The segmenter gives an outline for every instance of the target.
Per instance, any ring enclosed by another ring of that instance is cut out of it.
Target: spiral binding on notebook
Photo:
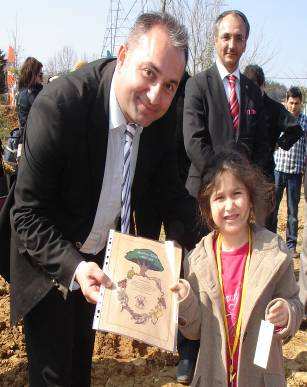
[[[97,330],[99,326],[99,322],[103,308],[103,301],[104,297],[105,287],[101,286],[100,285],[100,289],[98,301],[96,305],[93,323],[93,329]],[[105,256],[103,268],[103,272],[109,276],[110,271],[109,268],[110,258],[112,249],[114,233],[114,230],[110,230],[108,240],[106,246]]]
[[[164,243],[169,267],[172,274],[173,279],[173,283],[176,283],[175,282],[179,276],[178,269],[177,267],[177,270],[174,264],[175,260],[175,249],[174,242],[172,241],[165,241]],[[176,297],[173,295],[172,299],[174,311],[175,311],[174,315],[175,327],[174,344],[173,351],[175,352],[177,348],[177,342],[176,337],[177,339],[178,325],[178,303]]]

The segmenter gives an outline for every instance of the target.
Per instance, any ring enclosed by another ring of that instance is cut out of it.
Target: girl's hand
[[[175,293],[177,294],[179,300],[183,299],[187,296],[189,289],[183,282],[178,282],[178,283],[171,287],[170,290]]]
[[[289,311],[287,306],[285,302],[279,300],[270,307],[267,315],[266,316],[266,320],[272,323],[276,327],[283,327],[287,326],[289,318]]]

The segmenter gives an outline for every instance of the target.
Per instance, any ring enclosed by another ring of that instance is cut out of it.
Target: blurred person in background
[[[296,250],[298,225],[298,207],[300,199],[302,176],[304,171],[306,154],[305,147],[305,139],[307,131],[307,117],[301,111],[303,100],[301,90],[297,87],[292,87],[287,91],[286,98],[286,107],[295,117],[298,123],[304,131],[305,135],[300,138],[288,151],[279,148],[274,152],[275,164],[275,191],[276,205],[274,215],[275,224],[272,224],[275,230],[277,227],[277,219],[279,207],[285,187],[287,194],[287,219],[286,242],[288,247],[292,252],[294,258],[300,257]]]
[[[31,107],[35,99],[43,87],[43,64],[33,57],[28,57],[25,61],[22,66],[19,80],[18,84],[17,107],[18,118],[20,127],[20,135],[18,151],[18,155],[20,157],[21,147],[23,140],[24,130]]]
[[[271,98],[265,93],[265,76],[263,70],[260,66],[251,64],[247,66],[244,71],[244,75],[256,84],[260,88],[263,98],[264,107],[267,130],[269,145],[269,154],[267,166],[265,172],[270,181],[274,183],[275,179],[274,174],[275,165],[274,156],[274,151],[279,147],[284,150],[288,151],[303,135],[304,133],[295,116],[288,111],[285,106]],[[275,218],[277,214],[273,212],[268,217],[266,221],[266,227],[272,232],[276,233],[277,219]]]

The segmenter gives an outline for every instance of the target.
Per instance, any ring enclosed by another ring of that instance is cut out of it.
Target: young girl
[[[269,196],[271,189],[261,173],[249,164],[245,157],[231,149],[215,155],[204,179],[204,183],[199,195],[199,203],[202,216],[214,231],[204,237],[184,262],[185,278],[172,288],[178,295],[180,303],[179,308],[179,327],[183,335],[190,339],[200,339],[200,348],[192,386],[205,387],[227,386],[252,387],[268,386],[273,387],[286,386],[281,349],[282,341],[291,338],[298,329],[302,315],[302,306],[298,298],[298,288],[294,275],[290,254],[281,238],[257,224],[269,210]],[[263,369],[253,364],[261,319],[271,322],[275,327],[267,368]]]

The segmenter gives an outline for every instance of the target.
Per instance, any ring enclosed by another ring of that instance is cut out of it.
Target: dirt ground
[[[179,387],[180,385],[175,382],[175,367],[177,356],[129,339],[110,334],[100,334],[96,335],[95,349],[93,358],[92,379],[92,386],[97,387],[105,386],[110,387],[154,387],[158,386]],[[27,362],[23,334],[23,326],[9,327],[9,286],[0,278],[0,387],[16,387],[27,386]],[[292,340],[285,345],[283,349],[288,386],[307,386],[307,330],[300,330]],[[303,224],[303,197],[302,197],[299,214],[299,237],[298,250],[301,252]],[[284,237],[286,220],[285,203],[281,205],[279,231]],[[295,260],[296,275],[298,273],[299,261]]]

